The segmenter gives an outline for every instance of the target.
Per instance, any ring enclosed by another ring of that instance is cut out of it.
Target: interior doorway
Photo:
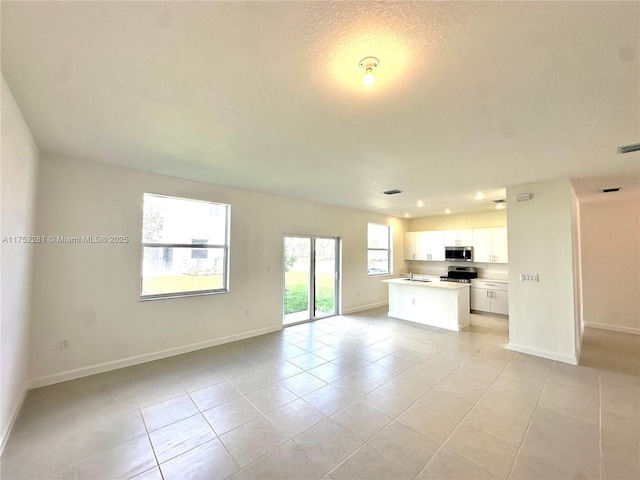
[[[284,236],[284,265],[283,322],[285,326],[317,319],[338,314],[339,309],[339,283],[340,271],[339,250],[340,245],[339,238],[335,237],[303,236]]]

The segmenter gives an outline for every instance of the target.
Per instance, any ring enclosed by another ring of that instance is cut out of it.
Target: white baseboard
[[[37,388],[53,384],[76,379],[91,375],[105,372],[178,355],[235,341],[282,330],[282,325],[264,328],[211,340],[151,353],[84,367],[34,379],[29,382],[29,389]]]
[[[28,389],[26,387],[21,395],[21,396],[15,407],[10,420],[6,428],[2,433],[1,441],[0,446],[0,457],[1,457],[14,425],[20,411],[25,400]]]
[[[388,305],[388,301],[382,301],[384,302],[379,302],[371,304],[355,307],[348,309],[342,311],[341,315],[346,315],[355,313],[371,309],[376,308],[382,307]]]
[[[510,343],[507,346],[508,349],[514,351],[531,355],[549,359],[573,365],[578,365],[578,356],[564,355],[553,352],[517,345]]]
[[[640,335],[640,328],[635,328],[605,324],[586,322],[584,324],[585,327],[618,332],[627,333],[638,335]]]

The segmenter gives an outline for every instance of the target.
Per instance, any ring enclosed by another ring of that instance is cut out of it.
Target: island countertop
[[[418,279],[396,278],[382,281],[388,284],[389,292],[389,309],[388,316],[450,330],[459,331],[470,324],[469,296],[470,288],[470,283],[427,281]]]
[[[462,283],[442,281],[432,281],[414,280],[412,281],[406,278],[394,278],[396,279],[383,280],[383,282],[388,283],[403,285],[413,285],[417,286],[433,288],[450,289],[452,290],[457,289],[462,289],[470,287],[470,284],[466,283]]]

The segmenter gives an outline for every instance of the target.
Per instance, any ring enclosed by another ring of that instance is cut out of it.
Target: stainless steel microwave
[[[449,261],[468,262],[473,262],[473,247],[457,247],[445,247],[445,260]]]

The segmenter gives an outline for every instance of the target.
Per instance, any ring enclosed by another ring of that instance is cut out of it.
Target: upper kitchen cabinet
[[[474,262],[483,263],[508,263],[508,254],[507,231],[507,227],[498,227],[496,228],[489,228],[473,229]]]
[[[406,232],[404,240],[404,260],[415,260],[416,246],[416,232]]]
[[[444,231],[444,246],[473,246],[473,229],[459,229],[457,230],[448,230]]]
[[[404,244],[405,252],[404,260],[439,261],[444,261],[444,231],[424,231],[422,232],[409,232],[405,233],[405,240]]]
[[[444,242],[444,231],[424,231],[422,232],[416,232],[415,248],[416,258],[417,260],[440,261],[445,261]]]

